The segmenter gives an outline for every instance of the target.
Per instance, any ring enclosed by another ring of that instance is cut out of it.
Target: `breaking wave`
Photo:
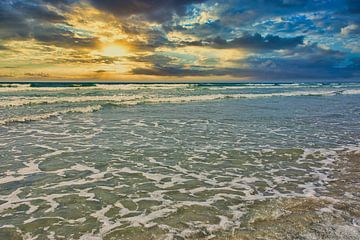
[[[26,98],[18,97],[9,98],[8,100],[2,100],[0,103],[0,107],[15,107],[27,105],[47,104],[64,103],[71,103],[94,102],[103,102],[101,101],[110,102],[121,102],[138,100],[144,96],[80,96],[78,97],[30,97]]]
[[[126,95],[102,96],[90,96],[68,97],[13,97],[3,99],[0,103],[0,107],[4,108],[7,107],[17,107],[27,105],[47,104],[64,103],[100,102],[107,102],[117,104],[125,104],[150,103],[175,103],[199,101],[207,101],[225,99],[243,99],[241,98],[250,99],[255,98],[278,97],[307,96],[332,96],[338,94],[344,94],[348,95],[355,94],[360,94],[360,90],[347,90],[343,91],[299,91],[275,93],[264,93],[252,94],[248,93],[238,94],[216,94],[202,95],[180,96],[173,96],[143,95],[132,95],[134,96]]]
[[[5,125],[13,123],[22,122],[26,122],[42,120],[61,115],[68,113],[87,113],[100,110],[103,107],[100,105],[93,105],[95,106],[78,107],[74,108],[70,108],[63,110],[46,113],[37,114],[13,117],[1,120],[0,121],[0,125]]]

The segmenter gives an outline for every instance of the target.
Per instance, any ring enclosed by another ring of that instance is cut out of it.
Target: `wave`
[[[166,90],[182,88],[187,88],[191,87],[191,84],[98,84],[87,86],[89,85],[81,85],[73,84],[66,87],[62,86],[56,87],[37,87],[30,84],[0,84],[0,92],[8,92],[31,91],[39,91],[50,92],[78,90],[109,90],[107,91],[116,90],[130,91],[141,90]]]
[[[0,121],[0,125],[7,125],[13,123],[24,122],[37,121],[42,120],[61,115],[68,113],[87,113],[97,111],[101,109],[103,107],[100,105],[93,105],[95,106],[78,107],[74,108],[70,108],[63,110],[46,113],[29,115],[19,116],[14,117],[1,120]]]
[[[190,84],[126,84],[122,85],[106,84],[96,84],[95,88],[97,88],[103,90],[142,90],[146,89],[155,90],[166,90],[170,89],[187,88],[193,86]]]
[[[341,94],[348,95],[355,95],[360,94],[360,89],[354,89],[350,90],[345,90],[341,92]]]
[[[43,85],[19,84],[0,84],[0,93],[32,92],[58,92],[81,91],[133,91],[160,90],[174,90],[178,89],[185,90],[192,90],[223,91],[230,90],[253,89],[293,89],[300,88],[315,89],[323,86],[327,86],[335,89],[339,92],[343,91],[346,94],[359,94],[357,93],[352,93],[360,90],[353,90],[339,89],[345,86],[344,85],[338,84],[325,84],[319,83],[315,84],[293,83],[245,83],[243,84],[236,84],[232,85],[228,84],[154,84],[80,84],[61,85],[53,87],[47,87],[47,85]],[[277,97],[277,93],[268,93],[273,95]],[[262,96],[259,93],[257,97]]]
[[[15,97],[4,99],[0,102],[0,108],[13,107],[17,107],[27,105],[52,104],[61,103],[71,103],[94,102],[103,102],[121,105],[134,105],[144,103],[175,103],[199,101],[207,101],[225,99],[252,99],[256,98],[279,97],[306,96],[333,96],[339,94],[344,94],[348,95],[353,94],[360,94],[360,90],[344,90],[340,91],[299,91],[275,93],[241,94],[219,94],[201,95],[179,96],[169,96],[147,95],[135,95],[131,96],[127,95],[99,96],[90,96],[68,97],[33,97],[27,98],[19,97]]]
[[[0,93],[8,92],[12,92],[25,91],[32,88],[30,84],[0,84]]]
[[[226,90],[247,89],[284,89],[303,88],[307,88],[305,89],[311,88],[311,89],[324,87],[329,88],[343,88],[348,86],[355,87],[359,87],[360,85],[356,83],[347,83],[346,85],[339,83],[328,83],[330,84],[322,83],[311,83],[307,84],[303,83],[270,83],[266,84],[249,84],[227,85],[218,85],[214,84],[214,85],[207,84],[203,85],[201,84],[198,86],[206,88],[207,90],[211,90],[215,91],[220,90]]]
[[[27,87],[31,87],[31,84],[19,84],[8,83],[4,84],[0,84],[0,88],[16,88]]]
[[[308,88],[312,87],[312,88],[317,87],[319,86],[313,85],[312,85],[292,84],[240,84],[242,85],[226,86],[228,85],[220,86],[215,86],[217,85],[211,86],[212,85],[208,86],[205,85],[204,87],[209,90],[215,90],[213,91],[220,90],[227,90],[246,89],[269,89],[288,88]]]
[[[116,95],[112,96],[90,96],[68,97],[33,97],[27,98],[17,97],[9,98],[6,100],[3,99],[0,103],[0,107],[15,107],[27,105],[49,104],[64,103],[70,103],[93,102],[117,102],[132,101],[137,100],[143,98],[143,95],[133,96],[119,96]]]
[[[303,96],[333,96],[340,93],[336,91],[298,91],[296,92],[270,93],[262,94],[224,94],[202,95],[184,96],[170,97],[166,97],[148,98],[140,102],[143,103],[160,103],[164,102],[175,103],[187,102],[198,101],[205,101],[225,99],[243,99],[241,98],[248,99],[259,98],[276,97],[280,97]],[[360,93],[352,93],[355,94],[360,94]]]

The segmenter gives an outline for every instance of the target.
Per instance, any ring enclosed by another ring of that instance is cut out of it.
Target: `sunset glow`
[[[360,57],[359,40],[359,1],[347,0],[323,1],[285,0],[270,1],[264,0],[249,1],[239,0],[224,1],[204,0],[178,1],[150,1],[78,0],[55,1],[45,0],[6,0],[0,2],[0,81],[50,81],[54,80],[67,81],[80,80],[103,81],[216,81],[267,80],[346,79],[357,79],[359,75],[359,61]]]
[[[126,49],[120,46],[116,45],[108,45],[102,49],[101,53],[103,56],[112,57],[123,57],[127,55],[128,53]]]

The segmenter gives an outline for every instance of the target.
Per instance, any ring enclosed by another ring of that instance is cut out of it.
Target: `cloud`
[[[154,65],[160,65],[162,66],[167,65],[173,62],[174,60],[174,58],[167,56],[155,54],[152,54],[148,55],[141,55],[128,57],[127,59],[131,61],[136,62],[150,63]]]
[[[47,73],[39,72],[41,73],[25,73],[24,75],[29,77],[33,77],[46,78],[50,77],[51,76]]]
[[[79,0],[38,0],[38,2],[42,2],[44,3],[53,5],[58,6],[70,5],[74,3],[79,2]]]
[[[263,78],[271,79],[316,78],[353,77],[359,76],[359,59],[358,44],[360,2],[356,0],[167,0],[0,0],[0,52],[7,55],[0,62],[2,66],[20,66],[17,72],[29,72],[35,76],[43,71],[43,63],[49,64],[46,69],[57,75],[65,74],[55,72],[70,66],[73,72],[80,75],[87,69],[94,75],[116,73],[162,76],[225,76]],[[121,57],[106,57],[102,49],[112,44],[126,49],[128,55]],[[20,67],[29,62],[33,63],[27,69]],[[2,67],[2,75],[9,73]]]
[[[203,40],[201,41],[185,42],[182,43],[186,45],[199,46],[207,46],[215,48],[223,49],[232,48],[239,48],[259,50],[272,50],[293,48],[299,45],[303,44],[304,40],[303,36],[284,38],[278,36],[270,35],[262,36],[258,33],[252,35],[246,34],[241,37],[230,40],[226,40],[219,37],[213,39]]]
[[[155,0],[151,1],[145,0],[90,0],[91,3],[96,7],[102,10],[104,10],[113,14],[120,17],[128,17],[134,15],[141,16],[148,20],[158,22],[163,22],[171,19],[174,13],[181,16],[185,15],[186,11],[186,7],[191,4],[201,3],[207,0]]]
[[[294,49],[287,51],[283,56],[267,57],[255,56],[240,60],[242,62],[246,62],[252,70],[259,72],[255,76],[259,73],[266,73],[261,77],[272,78],[309,78],[309,79],[316,78],[320,78],[324,79],[329,78],[350,78],[355,76],[356,72],[359,72],[359,69],[354,71],[354,63],[346,63],[348,62],[346,54],[342,52],[329,49],[322,48],[315,44],[305,46],[300,46]]]
[[[12,74],[0,74],[0,78],[11,78],[15,76]]]
[[[20,1],[16,1],[14,2],[9,4],[16,12],[22,15],[22,18],[33,19],[50,22],[64,22],[65,18],[65,17],[43,5],[31,1],[27,2]]]
[[[167,67],[159,66],[155,66],[151,68],[136,68],[131,71],[132,74],[146,75],[165,76],[221,76],[230,73],[229,71],[222,69],[213,69],[209,70],[197,69],[189,69],[181,67],[175,67],[165,66]],[[239,69],[236,71],[239,72]]]
[[[103,70],[97,70],[93,72],[100,74],[108,72],[109,71]]]
[[[65,18],[58,13],[36,2],[32,1],[25,2],[21,1],[11,1],[5,0],[0,2],[0,32],[3,36],[7,31],[11,35],[25,36],[30,34],[33,29],[34,25],[38,25],[40,23],[44,24],[57,23],[64,22]]]
[[[98,38],[94,37],[77,37],[73,32],[62,29],[50,27],[40,27],[35,31],[33,32],[31,37],[36,40],[45,44],[47,44],[65,48],[75,48],[73,49],[81,48],[85,48],[92,49],[99,44]]]
[[[233,36],[233,28],[228,27],[225,25],[223,25],[221,21],[217,19],[212,21],[203,23],[204,24],[197,23],[193,23],[186,27],[181,25],[171,26],[164,26],[164,30],[168,32],[180,32],[188,35],[195,36],[199,38],[204,38],[205,35],[208,38],[214,38],[217,36],[229,36],[229,37]]]
[[[149,67],[136,68],[132,70],[132,74],[160,76],[175,76],[179,77],[192,76],[221,76],[244,77],[248,77],[261,80],[278,80],[301,79],[317,79],[340,78],[353,78],[359,75],[359,58],[352,59],[351,63],[347,63],[346,53],[322,48],[315,44],[310,45],[301,45],[285,51],[284,54],[272,57],[264,56],[260,54],[235,61],[233,62],[239,64],[239,67],[209,67],[190,65],[187,66],[170,62],[170,64],[164,61],[158,61],[157,57],[153,56],[145,58],[154,64]]]
[[[121,58],[117,57],[97,56],[95,56],[83,54],[84,55],[71,55],[64,58],[52,60],[54,61],[51,63],[72,64],[105,64],[110,65],[121,60]]]
[[[0,51],[9,50],[9,48],[5,46],[1,45],[0,46]]]
[[[57,24],[62,23],[65,27],[66,25],[65,17],[45,6],[40,4],[38,1],[9,1],[5,0],[5,1],[0,2],[0,38],[3,40],[30,40],[34,39],[45,44],[68,48],[93,48],[98,42],[98,38],[84,37],[79,37],[71,31],[64,28],[60,28]]]
[[[320,9],[322,5],[320,0],[317,4],[310,0],[254,0],[250,1],[246,0],[230,0],[228,1],[223,1],[223,5],[220,7],[219,14],[221,21],[224,25],[238,26],[239,27],[246,26],[251,23],[274,16],[284,16],[296,13],[302,12],[313,11],[316,9]]]
[[[346,35],[353,34],[358,34],[360,33],[360,29],[358,25],[354,24],[350,24],[345,27],[341,28],[341,35],[348,36]]]

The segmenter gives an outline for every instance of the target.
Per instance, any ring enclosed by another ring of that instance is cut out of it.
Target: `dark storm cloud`
[[[307,79],[318,78],[316,79],[337,78],[353,78],[360,75],[360,71],[359,66],[360,62],[358,58],[351,59],[350,63],[344,64],[347,60],[345,53],[328,49],[321,48],[314,44],[307,46],[299,46],[291,50],[287,50],[285,55],[274,57],[267,57],[255,56],[239,60],[238,63],[244,64],[248,67],[228,68],[205,68],[201,66],[191,66],[178,65],[163,61],[163,65],[155,56],[150,56],[149,61],[154,63],[153,67],[143,68],[136,68],[132,70],[133,74],[164,76],[173,76],[177,77],[186,76],[220,76],[227,75],[235,77],[250,77],[254,79],[265,80]]]
[[[318,62],[313,62],[310,64],[303,60],[299,60],[269,59],[264,58],[256,61],[249,59],[252,65],[250,68],[233,68],[195,69],[188,69],[181,67],[173,67],[155,66],[151,68],[134,68],[131,73],[134,74],[158,76],[178,77],[195,76],[224,76],[226,75],[234,77],[249,77],[253,79],[266,80],[276,80],[305,79],[321,79],[344,78],[352,78],[360,76],[359,70],[356,67],[355,63],[346,67],[338,68],[332,66],[333,62],[322,62],[321,65],[315,65],[320,63]]]
[[[203,41],[184,42],[182,43],[186,45],[201,46],[207,46],[222,49],[233,48],[257,49],[264,50],[269,50],[286,49],[295,47],[299,45],[303,44],[304,37],[300,36],[291,38],[284,38],[277,36],[272,35],[262,36],[258,33],[253,35],[245,34],[244,36],[230,40],[225,40],[220,37]]]
[[[181,67],[170,67],[156,66],[152,68],[139,68],[133,69],[131,73],[134,74],[147,75],[156,76],[179,77],[202,76],[220,76],[245,77],[250,77],[256,79],[264,79],[264,77],[268,76],[269,72],[267,71],[263,71],[259,69],[255,69],[249,68],[251,69],[241,68],[223,68],[201,69],[189,69]],[[272,73],[271,77],[277,78],[278,79],[285,78],[284,73]],[[286,74],[286,77],[290,76],[290,74]],[[294,76],[294,74],[291,75]]]
[[[266,49],[271,50],[292,48],[298,45],[303,44],[304,37],[300,36],[291,38],[284,38],[277,36],[272,35],[268,35],[263,38],[259,33],[252,35],[245,35],[242,37],[238,38],[228,41],[226,41],[220,38],[213,40],[214,47],[221,48],[236,48],[261,49]]]
[[[4,40],[8,38],[25,37],[29,34],[28,24],[25,21],[25,19],[22,14],[18,13],[10,2],[4,1],[0,3],[0,39]]]
[[[301,46],[291,50],[287,51],[285,55],[274,57],[251,57],[238,61],[241,63],[245,63],[249,65],[249,68],[253,70],[253,76],[257,78],[265,78],[269,79],[274,78],[282,78],[280,79],[291,78],[349,78],[354,77],[359,73],[359,69],[355,70],[355,63],[353,62],[348,63],[348,58],[344,52],[321,48],[314,44],[307,46]]]
[[[146,28],[140,24],[128,23],[130,24],[125,24],[120,27],[123,32],[131,36],[135,36],[135,38],[122,39],[115,42],[120,45],[131,46],[131,50],[134,52],[151,52],[155,51],[158,47],[165,47],[176,48],[179,44],[178,42],[170,41],[167,36],[170,31],[168,27],[156,28]],[[142,36],[142,38],[136,37],[138,36]]]
[[[284,59],[278,58],[274,59],[270,58],[270,59],[265,58],[263,59],[258,59],[255,61],[248,60],[252,65],[251,69],[253,69],[253,77],[259,79],[263,78],[276,80],[277,79],[284,79],[288,78],[293,79],[302,79],[306,78],[311,79],[316,78],[321,79],[344,78],[353,78],[356,76],[356,72],[359,73],[358,71],[354,70],[352,65],[344,67],[337,67],[336,62],[329,60],[322,59],[318,59],[313,61],[310,59]]]
[[[137,68],[133,69],[131,73],[134,74],[145,75],[166,76],[184,76],[182,77],[189,76],[217,76],[226,75],[231,72],[230,70],[226,69],[211,69],[207,70],[201,69],[190,69],[181,67],[162,66],[155,66],[151,68]],[[239,72],[239,69],[237,69],[237,72]]]
[[[94,48],[98,43],[98,39],[96,38],[82,38],[76,37],[74,33],[73,32],[62,29],[50,27],[40,27],[35,31],[34,31],[31,37],[36,40],[43,43],[60,47],[69,48]]]
[[[70,5],[74,3],[79,2],[79,0],[38,0],[36,1],[41,2],[53,5],[58,6]]]
[[[132,15],[140,15],[151,21],[162,22],[171,19],[172,15],[175,13],[180,16],[185,15],[186,11],[186,7],[191,4],[201,3],[207,0],[150,0],[90,0],[93,4],[96,7],[111,13],[117,16],[128,17]]]
[[[62,22],[66,19],[61,15],[36,2],[32,1],[22,2],[24,1],[5,1],[0,1],[0,29],[1,33],[8,31],[11,32],[18,32],[19,35],[26,35],[19,32],[24,31],[23,32],[29,31],[32,24],[41,23],[57,23]]]
[[[41,1],[2,1],[0,4],[0,39],[5,40],[25,40],[34,39],[45,44],[71,48],[89,48],[94,47],[97,43],[97,38],[82,38],[76,37],[74,33],[68,30],[56,26],[55,23],[62,23],[66,26],[65,17],[43,5]],[[58,1],[46,1],[54,4]]]
[[[164,30],[168,32],[175,31],[181,32],[189,35],[196,36],[199,38],[204,38],[205,35],[208,38],[214,38],[217,36],[229,36],[229,37],[233,36],[234,31],[233,28],[227,26],[222,24],[220,20],[215,20],[213,21],[207,22],[203,24],[197,23],[191,24],[191,28],[184,27],[179,25],[175,26],[163,26]]]
[[[64,17],[42,5],[35,2],[27,1],[29,2],[15,2],[12,4],[10,4],[11,8],[15,10],[23,18],[32,19],[36,19],[49,22],[62,22],[66,19]]]

